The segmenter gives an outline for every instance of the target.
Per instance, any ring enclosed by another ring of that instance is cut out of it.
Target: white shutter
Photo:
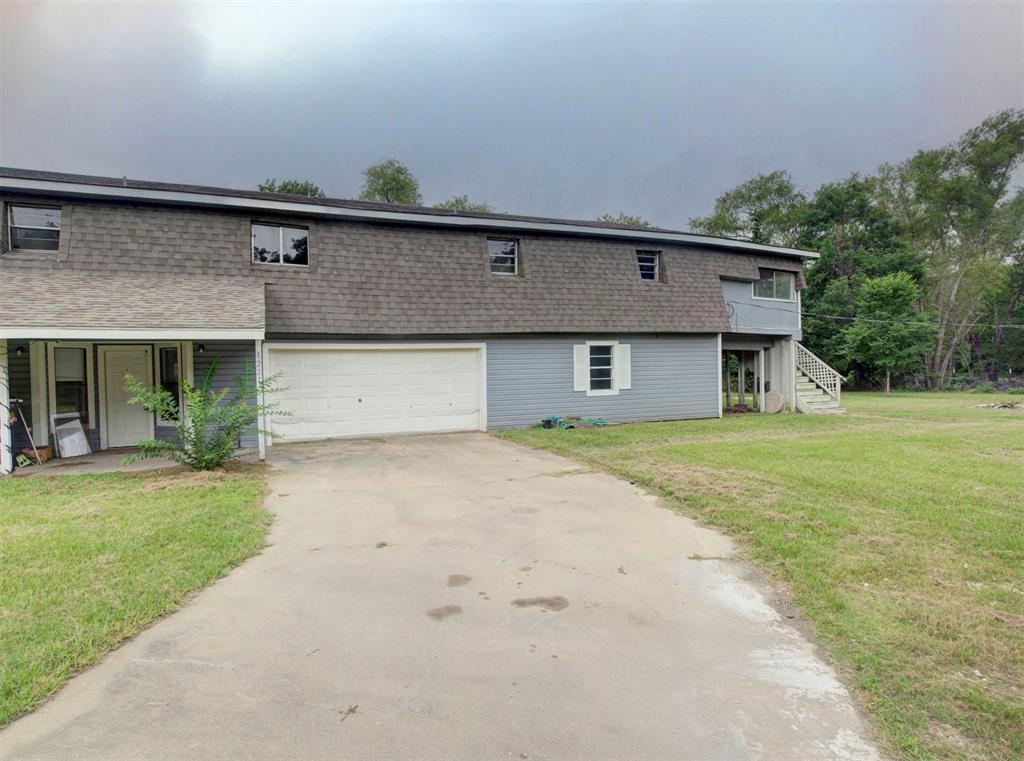
[[[617,344],[615,348],[615,361],[616,387],[619,390],[631,389],[631,346],[627,344]]]
[[[589,351],[587,345],[573,345],[573,373],[574,391],[589,391]]]

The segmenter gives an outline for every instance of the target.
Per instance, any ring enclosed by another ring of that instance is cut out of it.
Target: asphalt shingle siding
[[[266,286],[266,329],[268,336],[515,334],[545,332],[728,332],[729,322],[719,278],[755,280],[760,266],[800,271],[798,260],[679,245],[660,245],[666,282],[641,281],[634,251],[653,246],[625,241],[549,235],[520,235],[522,276],[491,275],[485,250],[488,234],[474,231],[242,213],[231,211],[53,199],[63,206],[61,253],[7,253],[0,256],[5,273],[16,280],[68,278],[94,283],[113,276],[149,279],[232,278]],[[254,220],[300,223],[310,227],[310,267],[296,268],[250,264],[250,224]],[[187,306],[214,326],[223,307],[215,293]],[[111,318],[151,320],[159,316],[149,312],[138,316],[106,294],[98,301]],[[173,309],[167,308],[165,324],[173,325]],[[161,303],[158,289],[150,297]]]

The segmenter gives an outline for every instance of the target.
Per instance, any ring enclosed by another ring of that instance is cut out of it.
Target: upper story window
[[[8,212],[10,250],[15,251],[58,251],[59,241],[61,221],[61,209],[57,207],[10,205]]]
[[[518,247],[518,241],[506,239],[488,239],[487,244],[491,272],[495,274],[502,274],[515,275],[519,273]]]
[[[796,300],[795,277],[793,273],[780,271],[768,271],[762,270],[762,277],[753,283],[753,297],[759,299],[768,299],[792,302]]]
[[[637,251],[636,256],[641,279],[651,281],[656,281],[660,280],[661,274],[660,252],[654,251]]]
[[[252,262],[257,263],[308,266],[308,228],[252,223]]]

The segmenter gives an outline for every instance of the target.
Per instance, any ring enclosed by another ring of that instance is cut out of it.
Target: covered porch
[[[183,404],[183,383],[193,385],[214,366],[213,387],[233,387],[236,374],[261,371],[264,310],[262,284],[218,278],[181,278],[156,284],[152,279],[78,277],[71,297],[66,297],[70,284],[52,276],[48,282],[27,282],[20,290],[28,296],[22,303],[42,305],[5,318],[5,326],[0,328],[0,476],[12,473],[22,452],[35,464],[35,451],[50,447],[54,456],[61,455],[54,433],[55,426],[79,420],[88,448],[93,454],[133,447],[139,440],[172,438],[177,434],[173,423],[130,403],[124,380],[129,374],[146,386],[164,388]],[[255,431],[238,443],[243,447],[257,447],[260,443]]]
[[[759,335],[726,334],[722,336],[720,357],[721,393],[722,412],[749,412],[794,411],[796,407],[796,389],[793,359],[795,342],[789,337],[778,337]]]

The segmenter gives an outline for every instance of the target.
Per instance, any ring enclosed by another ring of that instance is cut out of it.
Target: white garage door
[[[267,375],[281,373],[279,384],[287,389],[272,396],[291,416],[272,416],[269,427],[283,440],[301,441],[336,437],[481,429],[485,427],[482,380],[482,351],[479,347],[459,348],[277,348],[270,346],[267,353]]]

